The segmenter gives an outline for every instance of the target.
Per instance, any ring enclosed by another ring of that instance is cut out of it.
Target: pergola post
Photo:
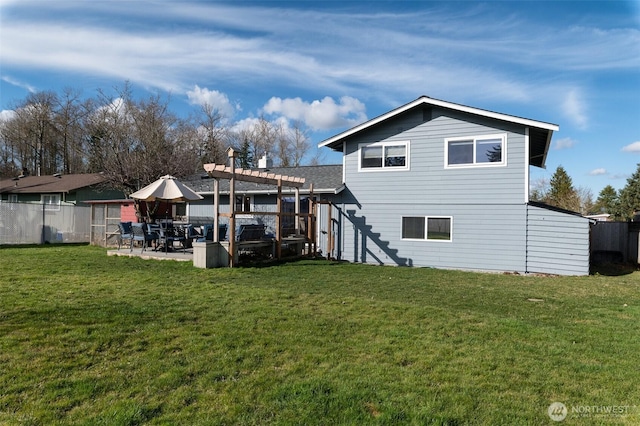
[[[213,183],[214,191],[213,197],[214,207],[213,242],[219,242],[219,217],[220,211],[219,188],[219,179],[214,177],[214,185]]]
[[[295,234],[297,237],[300,233],[300,192],[298,187],[294,187],[295,199],[295,217],[294,215],[295,220],[294,224]]]
[[[282,180],[278,178],[277,189],[277,204],[276,227],[276,255],[277,259],[281,259],[282,247],[281,241],[282,237],[282,191]]]
[[[235,152],[231,147],[228,151],[230,166],[230,187],[229,204],[230,208],[229,227],[229,266],[231,267],[235,266],[236,253],[235,232],[235,210],[236,206],[235,199]]]

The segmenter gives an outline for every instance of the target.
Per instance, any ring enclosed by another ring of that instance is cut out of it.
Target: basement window
[[[402,239],[411,240],[444,241],[452,241],[452,217],[421,216],[415,217],[402,217]]]

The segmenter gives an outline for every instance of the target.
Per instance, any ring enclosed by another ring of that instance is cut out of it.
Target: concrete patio
[[[193,262],[193,248],[187,248],[184,252],[181,250],[174,250],[167,253],[163,251],[154,251],[148,248],[142,253],[140,247],[134,247],[133,252],[127,247],[123,247],[119,249],[111,249],[107,251],[107,255],[110,256],[138,257],[147,260],[163,260],[188,261]]]

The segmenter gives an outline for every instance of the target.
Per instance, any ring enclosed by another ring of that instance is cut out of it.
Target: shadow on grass
[[[292,265],[301,265],[306,266],[314,264],[314,263],[319,266],[329,266],[350,263],[346,261],[328,260],[323,257],[305,257],[295,256],[279,259],[281,260],[273,259],[264,260],[250,259],[246,258],[241,260],[238,267],[255,268],[266,268],[275,266]]]
[[[615,276],[619,276],[628,275],[639,270],[638,265],[627,263],[622,263],[607,262],[603,263],[598,263],[592,264],[591,269],[591,275]]]

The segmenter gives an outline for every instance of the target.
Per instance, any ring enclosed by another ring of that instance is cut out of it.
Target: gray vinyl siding
[[[524,127],[470,116],[456,112],[444,112],[434,108],[424,121],[423,111],[418,110],[407,113],[349,140],[346,146],[345,165],[346,185],[354,199],[343,206],[343,231],[340,248],[343,259],[356,262],[473,270],[526,272],[526,207],[525,202],[527,158]],[[506,166],[445,169],[445,139],[506,133]],[[410,170],[358,171],[359,144],[383,141],[410,141]],[[401,229],[403,216],[444,216],[452,218],[452,242],[402,240]]]
[[[414,111],[397,118],[386,125],[369,131],[349,141],[347,145],[345,160],[346,183],[360,203],[403,203],[426,202],[432,204],[523,204],[525,200],[525,180],[526,162],[525,129],[521,126],[491,122],[487,120],[475,121],[459,113],[452,113],[447,117],[434,109],[431,120],[422,122],[422,111]],[[507,165],[500,166],[445,169],[445,139],[466,136],[500,134],[507,134],[506,151]],[[358,171],[359,152],[359,144],[373,143],[384,141],[410,141],[410,170],[390,170]],[[389,129],[400,131],[391,136]]]
[[[525,205],[505,205],[499,206],[477,205],[435,205],[414,203],[393,205],[383,204],[375,206],[362,205],[361,210],[355,205],[344,205],[342,214],[343,232],[341,243],[341,254],[343,259],[355,262],[440,268],[494,271],[515,271],[524,273],[526,257],[525,247],[526,235],[524,225],[526,221]],[[401,232],[402,216],[444,216],[452,218],[452,241],[403,240]]]
[[[588,275],[590,262],[590,222],[586,218],[533,206],[528,206],[527,229],[527,272],[536,273],[543,273],[563,275]]]
[[[264,224],[267,232],[275,233],[275,216],[271,215],[260,215],[260,212],[276,212],[276,196],[264,195],[256,195],[253,197],[252,214],[247,214],[237,213],[236,220],[236,226],[243,224]],[[188,209],[188,218],[189,222],[197,224],[213,223],[214,212],[213,199],[211,195],[206,195],[204,199],[196,202],[190,202]],[[220,213],[227,213],[230,211],[229,206],[229,199],[228,195],[220,195]],[[227,217],[220,217],[220,224],[228,224],[229,220]]]

